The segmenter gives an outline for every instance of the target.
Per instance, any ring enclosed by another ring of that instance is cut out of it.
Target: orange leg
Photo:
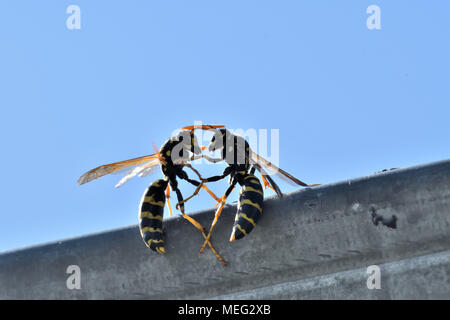
[[[202,188],[208,192],[218,203],[221,201],[213,192],[206,187],[206,185],[202,185]]]
[[[207,236],[204,243],[200,250],[201,254],[204,250],[211,236],[212,231],[220,216],[226,201],[226,200],[231,193],[234,189],[237,182],[238,181],[233,179],[233,181],[226,191],[224,195],[218,200],[220,200],[218,209],[216,211],[214,219]]]
[[[271,189],[276,193],[276,191],[265,178],[264,175],[261,175],[262,180],[265,188],[269,187]]]
[[[207,191],[217,202],[215,206],[217,206],[220,202],[221,200],[208,188],[202,182],[197,188],[192,195],[185,199],[177,203],[176,207],[179,211],[179,207],[193,197],[198,194],[198,193],[200,189],[201,188]]]
[[[203,237],[206,239],[205,228],[198,222],[193,218],[184,213],[184,204],[182,204],[183,198],[180,191],[176,188],[174,191],[178,194],[177,195],[179,203],[181,202],[180,209],[182,216],[192,224],[201,232]],[[211,249],[214,254],[225,267],[227,265],[226,261],[221,257],[213,247],[210,241],[206,242]]]
[[[202,234],[205,240],[205,247],[207,243],[208,245],[214,254],[222,264],[223,266],[227,266],[227,262],[222,258],[214,248],[209,240],[206,235],[204,231],[204,229],[201,225],[201,224],[191,217],[187,215],[184,213],[182,213],[182,216],[196,227]]]
[[[167,185],[166,192],[166,197],[169,211],[169,215],[172,216],[172,212],[169,199],[170,197],[170,189],[169,185]]]
[[[218,219],[220,216],[226,201],[227,197],[226,195],[222,196],[219,203],[221,203],[216,211],[214,219],[204,243],[203,244],[200,250],[200,253],[204,253],[203,252],[207,244],[210,239],[213,229],[218,220]]]
[[[181,205],[183,204],[198,194],[199,190],[202,188],[203,182],[198,186],[197,187],[193,194],[187,198],[177,203],[176,208],[177,209],[179,210],[180,206]]]
[[[215,200],[219,202],[220,201],[218,197],[203,184],[207,181],[206,180],[202,178],[199,172],[194,168],[189,163],[183,164],[188,167],[197,174],[197,175],[202,182],[200,184],[196,189],[193,194],[189,197],[180,202],[178,202],[176,208],[179,209],[179,206],[193,197],[198,194],[199,190],[202,188],[208,192]],[[195,158],[191,158],[191,160],[193,159]]]
[[[188,163],[184,163],[183,165],[190,168],[192,171],[196,173],[200,180],[204,180],[203,179],[200,174],[192,165]]]

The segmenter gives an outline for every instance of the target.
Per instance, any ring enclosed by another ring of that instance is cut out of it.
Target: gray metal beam
[[[149,299],[254,298],[450,298],[450,266],[448,257],[450,248],[450,159],[425,165],[375,174],[355,179],[292,192],[282,199],[270,198],[265,201],[263,217],[250,235],[232,243],[228,243],[236,207],[231,205],[225,208],[213,235],[213,242],[216,248],[229,263],[228,267],[223,267],[208,249],[202,255],[198,251],[203,241],[199,232],[183,219],[178,217],[165,220],[166,236],[166,255],[159,255],[146,248],[140,237],[137,226],[129,227],[0,254],[0,299],[116,299],[145,298]],[[366,286],[367,275],[360,274],[370,265],[375,264],[381,267],[381,289],[369,290]],[[79,265],[81,272],[81,289],[69,290],[66,286],[68,265]],[[397,216],[397,230],[372,223],[372,208],[383,217]],[[192,215],[205,226],[210,225],[215,210],[210,209]]]
[[[277,284],[215,297],[213,299],[232,300],[283,299],[289,300],[296,299],[422,299],[428,298],[439,299],[450,299],[450,250],[437,253],[395,261],[379,265],[380,275],[380,286],[369,290],[367,285],[368,277],[373,273],[366,268],[361,268],[324,275],[306,279]]]

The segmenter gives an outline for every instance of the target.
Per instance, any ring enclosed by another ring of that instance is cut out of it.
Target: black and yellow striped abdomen
[[[147,247],[159,253],[165,253],[164,248],[163,233],[162,229],[163,223],[163,218],[165,202],[165,190],[169,181],[161,179],[152,183],[146,190],[141,201],[139,213],[139,226],[141,235]]]
[[[233,241],[242,238],[252,231],[261,217],[263,206],[263,189],[259,180],[256,176],[249,174],[244,178],[238,204],[238,208],[230,240]]]

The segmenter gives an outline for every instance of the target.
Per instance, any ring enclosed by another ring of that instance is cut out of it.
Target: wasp
[[[116,185],[116,189],[135,176],[147,176],[160,166],[165,178],[154,181],[145,191],[140,204],[139,217],[139,227],[141,235],[147,247],[160,254],[164,254],[163,219],[165,202],[167,198],[169,213],[172,215],[169,199],[170,195],[170,187],[176,193],[178,201],[176,208],[181,210],[182,216],[195,226],[201,233],[214,254],[226,266],[226,261],[218,254],[205,234],[205,228],[197,221],[185,213],[184,203],[197,194],[201,188],[207,190],[213,197],[217,198],[204,184],[206,180],[202,178],[199,172],[188,163],[191,154],[197,155],[201,153],[202,148],[199,146],[193,130],[182,130],[164,142],[159,150],[154,146],[155,150],[154,154],[99,166],[83,174],[78,180],[78,184],[81,185],[109,174],[119,172],[126,174]],[[188,182],[196,187],[194,194],[185,199],[178,187],[177,178]],[[198,177],[200,181],[190,179],[184,168],[189,167]],[[205,126],[205,128],[214,129],[224,126]]]
[[[240,239],[249,234],[256,225],[262,215],[263,207],[263,188],[260,181],[255,175],[255,171],[258,170],[260,174],[265,188],[269,187],[281,198],[283,193],[270,175],[275,174],[281,178],[297,185],[310,188],[319,184],[306,184],[285,171],[281,169],[251,150],[249,143],[241,136],[233,134],[229,130],[209,125],[195,125],[182,128],[194,131],[195,129],[210,130],[214,132],[214,134],[210,141],[208,148],[209,152],[221,151],[221,158],[213,158],[204,154],[193,156],[191,160],[202,158],[214,163],[225,161],[227,166],[221,175],[210,177],[202,181],[209,182],[217,181],[229,176],[229,186],[224,195],[220,198],[216,198],[219,204],[207,236],[200,252],[203,252],[211,236],[212,231],[220,216],[227,199],[238,183],[241,187],[235,220],[230,238],[230,242]]]

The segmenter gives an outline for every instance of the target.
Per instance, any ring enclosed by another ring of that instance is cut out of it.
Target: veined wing
[[[125,175],[115,186],[115,188],[119,188],[121,186],[126,182],[135,176],[143,177],[148,175],[154,172],[158,168],[158,164],[160,164],[160,163],[159,159],[153,159],[141,165],[136,166]]]
[[[149,168],[160,163],[159,159],[160,155],[156,153],[154,154],[145,156],[131,159],[123,161],[113,163],[100,166],[89,171],[83,174],[78,180],[78,184],[81,185],[109,174],[114,173],[129,167],[140,166],[136,168]],[[127,176],[135,172],[130,178],[141,172],[140,170],[135,170],[133,169],[129,174],[127,170]]]
[[[295,183],[296,185],[305,186],[316,186],[314,185],[309,185],[292,176],[292,175],[279,168],[256,153],[250,150],[250,164],[256,164],[263,169],[265,175],[271,175],[275,174],[276,175],[285,181],[291,184]]]
[[[265,187],[270,187],[280,198],[283,196],[281,191],[279,187],[261,166],[257,163],[253,163],[252,165],[256,168],[257,168],[261,175],[262,180]]]

